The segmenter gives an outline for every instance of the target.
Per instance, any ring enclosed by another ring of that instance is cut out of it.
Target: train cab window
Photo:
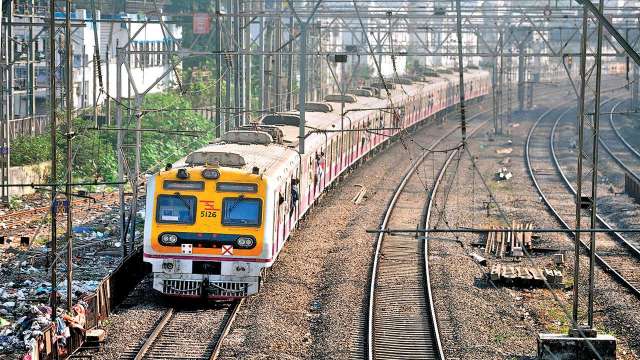
[[[241,197],[231,198],[223,198],[222,221],[222,225],[235,226],[249,226],[256,227],[261,225],[261,212],[262,202],[260,199],[252,198],[246,198],[242,196]]]
[[[196,205],[196,198],[193,196],[187,196],[177,193],[174,195],[159,195],[157,199],[156,216],[156,221],[159,223],[186,224],[191,224],[195,223]]]

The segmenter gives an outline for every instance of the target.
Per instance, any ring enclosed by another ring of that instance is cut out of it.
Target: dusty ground
[[[393,144],[390,148],[358,168],[324,197],[290,240],[266,279],[264,287],[259,295],[250,299],[239,315],[230,334],[225,341],[221,358],[226,359],[241,358],[245,359],[362,358],[364,347],[364,317],[374,237],[364,231],[378,226],[384,207],[412,158],[417,154],[414,142],[408,138]],[[449,123],[444,127],[426,127],[419,130],[412,138],[424,146],[440,136],[454,124]],[[358,206],[351,201],[359,189],[355,184],[367,184],[367,199]]]
[[[436,286],[434,290],[439,318],[450,331],[445,331],[444,344],[449,358],[466,359],[529,359],[535,356],[537,332],[565,332],[570,322],[564,311],[571,309],[572,296],[571,283],[573,258],[571,254],[573,244],[571,239],[561,234],[542,234],[535,246],[566,250],[565,289],[521,289],[496,285],[486,280],[485,273],[497,260],[489,257],[489,266],[483,267],[475,263],[467,254],[472,251],[481,252],[470,245],[480,239],[476,236],[461,236],[463,246],[451,241],[434,241],[430,258]],[[495,141],[480,141],[471,146],[470,152],[479,159],[477,164],[507,218],[533,222],[535,227],[560,227],[539,198],[528,175],[523,158],[525,140],[533,119],[545,109],[541,107],[532,113],[514,117],[520,126],[510,128],[511,136],[497,137]],[[598,268],[595,322],[600,332],[618,335],[618,359],[638,359],[640,331],[638,315],[630,310],[639,306],[640,302]],[[489,199],[478,175],[474,174],[468,157],[464,158],[459,171],[462,179],[472,179],[472,182],[455,182],[446,206],[453,216],[448,219],[451,226],[482,226],[501,218],[497,208],[493,207],[488,217],[485,205]],[[513,178],[505,182],[496,182],[493,175],[507,156],[511,159],[509,170],[513,172]],[[533,253],[529,258],[520,263],[550,268],[554,268],[551,256]],[[495,149],[510,147],[514,150],[510,155],[497,155]],[[585,295],[586,273],[581,278],[581,294]],[[587,258],[583,256],[580,263],[584,270],[588,265]],[[586,296],[580,296],[581,305],[586,305]],[[580,311],[581,319],[585,318],[584,311]],[[564,190],[559,184],[557,191]]]

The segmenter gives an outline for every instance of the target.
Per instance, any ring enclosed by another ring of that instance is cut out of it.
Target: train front
[[[258,175],[243,169],[204,165],[200,166],[187,166],[166,170],[149,178],[147,187],[146,214],[144,237],[144,261],[152,265],[154,289],[166,295],[185,297],[204,297],[214,299],[231,299],[244,297],[258,292],[261,270],[267,260],[262,257],[265,216],[266,181]]]

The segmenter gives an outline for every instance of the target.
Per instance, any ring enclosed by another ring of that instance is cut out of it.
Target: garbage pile
[[[56,322],[52,324],[52,310],[50,306],[52,288],[46,262],[50,249],[44,244],[33,244],[28,248],[19,248],[10,244],[0,245],[0,315],[0,359],[9,359],[36,360],[43,342],[38,340],[44,335],[48,336],[53,330],[58,354],[64,357],[67,344],[74,328],[84,332],[86,304],[81,300],[87,295],[94,293],[102,280],[121,263],[122,255],[122,248],[116,235],[118,231],[118,213],[110,212],[73,227],[74,248],[73,259],[74,279],[72,283],[72,300],[74,304],[73,311],[68,312],[65,306],[66,302],[67,281],[57,282],[56,295],[58,302]],[[58,261],[59,280],[63,280],[66,272],[65,261]],[[64,260],[66,248],[58,248],[60,258]],[[136,231],[137,239],[141,238],[141,234]]]
[[[496,180],[501,181],[503,181],[511,179],[513,175],[512,174],[506,167],[501,167],[496,173]]]
[[[51,284],[47,282],[35,283],[29,279],[19,283],[11,282],[0,284],[0,357],[11,354],[18,356],[24,360],[31,359],[37,359],[37,353],[38,339],[51,324],[52,312],[49,302],[51,291]],[[66,342],[71,335],[70,328],[84,329],[86,321],[85,314],[86,304],[80,299],[73,308],[72,314],[68,314],[64,308],[56,308],[57,320],[53,327],[59,354],[64,355]],[[73,281],[74,299],[95,291],[98,282],[77,282]],[[61,282],[58,295],[60,305],[64,305],[64,299],[60,294],[65,294],[66,285]]]

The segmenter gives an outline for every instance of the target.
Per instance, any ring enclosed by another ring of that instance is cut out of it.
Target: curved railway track
[[[608,125],[600,128],[600,135],[599,140],[601,145],[607,153],[622,170],[640,182],[640,154],[624,139],[622,135],[616,127],[613,120],[615,113],[624,100],[614,103],[611,109],[608,122],[600,122]]]
[[[220,308],[206,309],[202,308],[192,309],[181,309],[174,307],[168,308],[149,336],[136,352],[131,354],[125,354],[124,358],[137,360],[150,359],[198,359],[211,360],[216,359],[220,351],[222,343],[228,332],[244,300],[238,300]]]
[[[421,241],[404,236],[396,236],[379,233],[372,268],[367,325],[367,359],[444,359],[431,293],[428,263],[428,245],[426,240],[421,247]],[[428,224],[434,197],[448,166],[458,151],[452,151],[444,161],[432,186],[428,199],[423,202],[419,200],[426,190],[426,184],[420,177],[420,168],[431,152],[459,128],[454,128],[438,139],[417,159],[407,171],[395,190],[386,208],[380,229],[413,227]],[[486,121],[476,126],[471,135],[485,125]],[[457,142],[449,141],[449,145],[456,146]]]
[[[575,227],[575,191],[560,164],[556,154],[555,141],[555,133],[559,122],[570,112],[572,108],[562,110],[562,106],[549,110],[540,116],[531,128],[528,135],[525,147],[525,155],[528,172],[539,194],[554,216],[565,228],[570,229]],[[595,256],[598,263],[619,282],[625,286],[636,296],[640,298],[640,274],[637,270],[640,266],[640,252],[624,237],[618,233],[609,234],[599,233],[597,237],[598,249]],[[610,225],[598,214],[600,225],[611,230]],[[589,253],[588,245],[580,241],[581,246]],[[588,214],[584,214],[583,224],[588,224]]]
[[[621,101],[621,102],[615,105],[611,112],[612,112],[609,117],[609,123],[611,128],[617,137],[630,153],[634,155],[634,158],[638,161],[640,161],[640,152],[632,145],[628,142],[620,132],[614,121],[614,117],[617,107],[625,101]]]

